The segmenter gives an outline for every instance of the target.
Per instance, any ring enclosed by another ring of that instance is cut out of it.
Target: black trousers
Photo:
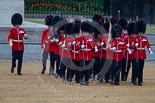
[[[72,79],[75,74],[75,81],[78,82],[79,82],[80,78],[79,80],[80,76],[79,78],[80,74],[79,70],[80,64],[79,66],[79,61],[72,60],[74,61],[72,61],[75,66],[76,64],[76,67],[74,68],[72,68],[73,67],[75,67],[71,65],[71,78]]]
[[[55,56],[54,52],[48,52],[44,51],[42,57],[43,57],[42,61],[43,65],[43,68],[46,69],[46,64],[48,57],[49,53],[50,55],[50,68],[49,72],[51,72],[51,70],[54,70]]]
[[[127,71],[125,70],[126,79],[128,76],[128,74],[130,70],[131,66],[132,63],[132,73],[131,82],[133,82],[133,71],[135,67],[134,64],[134,60],[128,60],[128,61],[127,65],[128,63],[127,67]],[[125,60],[126,62],[126,59]],[[126,69],[126,68],[125,67],[125,69]]]
[[[138,79],[138,83],[143,83],[143,72],[144,64],[145,60],[138,59],[138,63],[136,59],[135,58],[134,63],[135,67],[133,73],[134,77],[133,75],[133,79],[135,82],[137,77]]]
[[[71,75],[71,68],[70,70],[71,59],[62,58],[61,69],[60,68],[61,73],[62,74],[60,75],[65,77],[66,67],[67,69],[67,81]]]
[[[125,60],[123,57],[122,62],[121,75],[121,79],[122,81],[125,75],[126,65],[126,58]]]
[[[111,80],[115,82],[115,83],[119,83],[120,77],[120,70],[122,66],[122,61],[117,61],[113,60],[112,63],[111,67],[112,71],[111,74],[112,72],[111,76]]]
[[[99,73],[101,69],[100,66],[101,68],[100,63],[101,62],[100,58],[95,57],[95,62],[93,68],[93,75],[95,75]]]
[[[110,74],[111,68],[112,60],[102,58],[100,64],[101,71],[102,69],[106,69],[108,70],[103,70],[103,71],[107,73],[103,75],[105,76],[104,77],[106,81],[109,80],[110,80]],[[102,76],[102,78],[103,78],[103,77]]]
[[[84,81],[83,80],[83,79],[85,75],[85,82],[88,82],[89,81],[90,73],[90,69],[88,70],[80,71],[80,80]],[[92,61],[88,61],[80,60],[80,67],[84,67],[84,63],[85,61],[85,66],[86,66]]]
[[[16,60],[18,60],[18,62],[17,73],[21,73],[22,63],[23,59],[23,55],[24,51],[22,50],[23,51],[18,51],[12,50],[12,68],[16,67]]]
[[[60,56],[59,55],[55,55],[56,65],[56,73],[60,76],[61,76],[60,69],[59,70],[60,62]]]

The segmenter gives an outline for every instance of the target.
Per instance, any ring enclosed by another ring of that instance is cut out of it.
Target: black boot
[[[46,69],[46,67],[44,65],[43,68],[41,72],[41,74],[44,74]]]
[[[11,67],[11,73],[14,73],[14,67]]]
[[[137,81],[135,81],[137,80],[133,81],[133,83],[136,87],[137,84]]]
[[[14,73],[14,69],[16,66],[16,60],[13,60],[12,58],[12,62],[11,73]]]
[[[17,73],[17,75],[22,75],[22,73]]]
[[[127,81],[127,75],[124,75],[122,82],[123,81]]]

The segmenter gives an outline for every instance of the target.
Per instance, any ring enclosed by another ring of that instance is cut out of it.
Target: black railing
[[[95,14],[98,14],[102,16],[110,16],[117,17],[117,11],[120,10],[121,12],[121,18],[131,19],[135,21],[136,20],[136,16],[139,16],[139,19],[143,19],[144,20],[149,24],[155,24],[155,0],[25,0],[25,17],[34,18],[44,18],[48,15],[50,14],[55,15],[59,15],[65,18],[66,18],[69,16],[72,18],[80,18],[81,16],[84,18],[93,18],[91,17]]]
[[[43,18],[50,14],[55,15],[61,15],[62,17],[61,12],[65,18],[69,16],[75,18],[83,16],[85,18],[91,18],[94,14],[107,15],[103,13],[104,9],[104,0],[25,0],[25,17],[38,18]]]

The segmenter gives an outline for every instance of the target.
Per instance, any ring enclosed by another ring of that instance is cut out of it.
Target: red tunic
[[[133,52],[130,54],[129,55],[127,50],[125,50],[124,54],[124,58],[129,60],[133,60],[134,58],[134,51],[135,47],[134,38],[130,38],[128,37],[124,39],[124,42],[127,46],[128,42],[130,46],[129,45],[129,49]]]
[[[119,41],[113,40],[110,41],[111,45],[111,48],[116,47],[116,49],[113,53],[113,60],[120,61],[122,61],[123,53],[124,49],[129,49],[122,40],[117,40]]]
[[[72,45],[71,55],[71,59],[77,61],[79,61],[79,53],[80,47],[79,43],[81,43],[77,40],[79,39],[75,39],[76,44],[73,46]]]
[[[97,44],[95,43],[95,45],[97,46],[98,49],[98,52],[95,52],[95,49],[92,50],[93,57],[100,58],[101,57],[101,49],[99,48],[99,41],[97,41]],[[99,39],[98,39],[99,40]]]
[[[64,38],[64,41],[63,39],[62,44],[66,44],[65,45],[64,49],[63,47],[61,52],[62,54],[60,55],[64,58],[69,59],[71,58],[71,54],[70,53],[72,49],[72,45],[71,45],[74,40],[73,38]]]
[[[100,45],[103,41],[104,45],[99,48],[102,49],[102,53],[101,51],[102,55],[102,58],[107,59],[105,58],[109,55],[105,53],[109,53],[105,51],[107,51],[107,38],[101,37],[100,37],[98,41],[98,45]]]
[[[130,36],[126,33],[124,33],[121,37],[121,38],[124,43],[124,39]],[[123,55],[124,57],[125,50],[123,50]]]
[[[24,50],[24,45],[23,38],[24,37],[24,39],[29,39],[27,38],[29,37],[25,38],[24,35],[25,34],[26,34],[25,30],[21,28],[18,29],[18,30],[15,28],[14,28],[10,30],[10,33],[8,37],[8,42],[11,43],[12,41],[13,47],[12,45],[12,50],[16,50],[19,51]]]
[[[63,39],[64,41],[65,35],[65,33],[63,33],[62,35],[61,33],[61,38],[59,38],[59,42],[57,43],[55,43],[54,54],[56,55],[60,55],[60,45],[63,45],[61,43]]]
[[[149,51],[152,50],[151,46],[150,45],[147,37],[143,36],[139,37],[141,36],[136,36],[138,37],[134,37],[134,42],[137,43],[138,43],[138,49],[135,49],[134,54],[134,58],[136,59],[142,59],[142,60],[146,59],[146,55],[145,46],[147,46],[147,48]],[[139,58],[137,58],[137,57],[138,57]]]
[[[124,33],[121,37],[121,38],[123,41],[124,43],[124,39],[130,36],[126,33]]]
[[[47,30],[43,31],[41,43],[41,47],[45,48],[43,50],[47,52],[51,52],[54,51],[54,47],[53,43],[51,43],[52,30],[51,32],[48,28]]]
[[[88,38],[84,37],[80,37],[79,40],[80,44],[79,42],[80,47],[81,45],[85,45],[84,49],[80,49],[79,55],[79,59],[81,60],[90,61],[92,60],[92,51],[95,47],[96,45],[93,37],[86,37]]]

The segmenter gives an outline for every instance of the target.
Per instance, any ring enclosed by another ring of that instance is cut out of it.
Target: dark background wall
[[[153,24],[155,24],[155,0],[112,0],[112,16],[117,17],[117,11],[120,10],[121,12],[121,17],[134,20],[136,19],[136,16],[139,16],[139,19],[143,19],[144,20],[148,23]]]

